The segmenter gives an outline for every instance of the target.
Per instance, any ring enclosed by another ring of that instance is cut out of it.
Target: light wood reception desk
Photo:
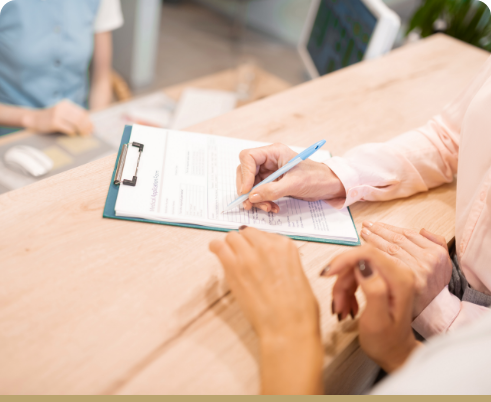
[[[96,394],[161,393],[257,393],[259,389],[259,360],[256,336],[227,288],[220,265],[208,249],[210,240],[223,237],[223,233],[158,225],[102,219],[102,211],[115,161],[114,155],[0,196],[0,393],[92,393]],[[383,141],[423,124],[463,90],[488,57],[487,53],[443,36],[434,37],[392,52],[389,56],[354,66],[238,109],[231,113],[191,128],[192,131],[309,147],[315,140],[326,138],[327,148],[336,156],[363,142]],[[321,306],[323,339],[325,344],[326,392],[365,392],[376,368],[360,351],[357,342],[356,320],[348,319],[341,323],[330,312],[332,279],[319,278],[319,272],[332,257],[347,249],[343,246],[297,242],[304,266]],[[454,235],[455,183],[410,198],[382,203],[357,203],[351,209],[358,229],[365,218],[406,227],[424,227],[451,240]]]

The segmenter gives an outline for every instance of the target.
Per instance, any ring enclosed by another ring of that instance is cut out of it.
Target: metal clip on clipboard
[[[128,146],[131,144],[123,144],[122,150],[117,166],[114,182],[115,185],[120,185],[124,168],[125,163],[128,151]],[[139,149],[139,154],[137,162],[136,170],[132,180],[123,180],[121,184],[131,186],[136,186],[138,169],[141,157],[144,147],[144,145],[136,142],[132,142],[131,145]]]

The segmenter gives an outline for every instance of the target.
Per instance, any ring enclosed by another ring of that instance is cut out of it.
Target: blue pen
[[[250,192],[241,196],[227,206],[222,213],[229,211],[234,208],[238,206],[248,199],[251,192],[256,188],[264,184],[272,182],[290,170],[304,160],[308,158],[312,155],[326,143],[326,140],[321,140],[303,151],[292,159],[286,164],[281,168],[274,173],[269,176],[264,180],[256,185]]]

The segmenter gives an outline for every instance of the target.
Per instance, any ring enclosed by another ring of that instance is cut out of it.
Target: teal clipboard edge
[[[188,224],[182,224],[171,222],[155,221],[143,219],[115,216],[115,206],[119,190],[119,186],[114,184],[114,179],[118,162],[122,149],[123,145],[128,143],[131,136],[132,126],[125,126],[121,142],[115,164],[103,212],[103,218],[115,219],[131,221],[166,225],[190,228],[216,231],[221,232],[227,232],[232,231],[231,229],[219,228],[196,225]],[[357,234],[358,241],[356,242],[339,241],[299,236],[287,236],[295,240],[314,242],[334,244],[350,246],[358,246],[361,244],[358,233]],[[352,222],[356,229],[350,209],[348,208]]]

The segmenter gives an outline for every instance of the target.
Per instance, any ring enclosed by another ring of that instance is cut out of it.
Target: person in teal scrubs
[[[60,132],[69,135],[90,135],[93,129],[87,109],[95,110],[106,107],[112,101],[111,80],[112,48],[111,31],[123,25],[120,0],[13,0],[6,3],[0,12],[0,135],[25,128],[41,133]]]

